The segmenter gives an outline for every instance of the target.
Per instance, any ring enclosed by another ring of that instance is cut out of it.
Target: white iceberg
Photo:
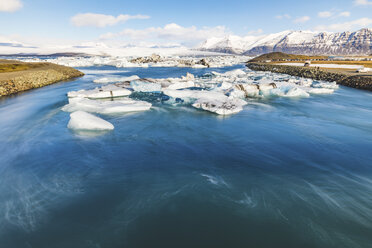
[[[104,77],[102,78],[96,79],[92,82],[97,83],[113,83],[129,81],[129,82],[131,81],[141,79],[136,75],[132,75],[134,76],[124,77]]]
[[[244,71],[240,69],[236,69],[236,70],[229,71],[222,74],[223,76],[230,77],[243,77],[247,75],[245,71],[244,73]]]
[[[309,94],[304,90],[300,88],[296,87],[290,89],[283,95],[281,96],[288,97],[309,97]]]
[[[235,114],[243,110],[243,106],[247,104],[244,100],[233,98],[227,98],[226,100],[222,101],[218,100],[204,99],[200,99],[195,102],[192,106],[198,109],[200,109],[215,113],[219,115],[228,115]]]
[[[229,82],[224,81],[218,85],[218,89],[219,88],[223,90],[226,90],[232,88],[233,86],[233,84]]]
[[[308,93],[313,94],[332,94],[334,93],[334,89],[326,88],[312,88],[308,90]]]
[[[339,87],[336,82],[314,82],[312,85],[312,87],[317,88],[321,88],[334,89],[338,89]]]
[[[70,114],[70,120],[68,124],[68,128],[78,130],[112,130],[115,128],[114,127],[111,123],[93,115],[85,112],[83,111],[77,111],[75,112]]]
[[[204,99],[217,100],[222,101],[227,99],[228,97],[222,93],[217,91],[199,90],[187,90],[189,89],[181,90],[166,89],[162,91],[164,94],[174,98],[179,98],[184,100],[189,99]]]
[[[88,98],[97,99],[106,98],[121,97],[130,95],[133,92],[128,89],[127,89],[125,84],[113,84],[115,85],[111,85],[103,86],[99,88],[98,87],[92,90],[86,90],[74,91],[68,92],[67,96],[71,98],[73,97]]]
[[[236,84],[234,88],[239,90],[243,92],[245,97],[258,97],[260,92],[259,87],[258,85],[254,84]]]
[[[138,101],[130,99],[127,99],[115,101],[110,101],[92,100],[85,98],[72,98],[68,101],[71,102],[62,108],[63,111],[70,112],[78,111],[79,110],[93,113],[106,114],[113,114],[130,112],[143,111],[149,110],[153,104],[146,102],[142,101]]]
[[[130,84],[134,91],[140,92],[159,93],[161,92],[161,84],[153,82],[142,80],[134,80],[136,81],[131,81],[131,83]]]
[[[188,81],[184,82],[176,82],[172,84],[171,84],[166,88],[168,89],[172,89],[176,90],[179,89],[184,89],[188,88],[195,87],[195,83],[191,81]]]

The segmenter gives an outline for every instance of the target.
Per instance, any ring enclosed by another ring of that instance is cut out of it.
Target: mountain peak
[[[241,37],[233,35],[229,35],[222,38],[212,38],[205,41],[202,45],[198,47],[199,50],[232,53],[236,54],[255,55],[272,52],[279,52],[305,54],[312,55],[316,54],[337,55],[363,55],[372,53],[372,29],[368,28],[364,28],[354,32],[331,33],[329,32],[317,32],[305,30],[287,30],[277,33],[259,36],[251,36]]]

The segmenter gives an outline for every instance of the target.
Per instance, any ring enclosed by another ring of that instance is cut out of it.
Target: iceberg
[[[222,93],[221,92],[204,90],[198,91],[200,90],[187,90],[189,89],[181,90],[166,89],[162,91],[164,94],[169,96],[173,98],[179,98],[184,100],[187,99],[202,99],[217,100],[222,101],[227,99],[228,97]]]
[[[75,97],[86,98],[96,99],[107,98],[122,97],[130,95],[133,92],[128,89],[127,89],[125,84],[123,83],[119,83],[121,84],[118,84],[103,86],[99,88],[98,87],[92,90],[84,90],[74,91],[68,92],[67,96],[71,98]]]
[[[296,87],[290,89],[282,96],[287,97],[309,97],[309,94],[304,90],[300,88]]]
[[[80,111],[78,110],[94,113],[105,114],[109,114],[124,113],[129,112],[144,111],[148,110],[152,107],[151,103],[129,99],[114,101],[109,101],[93,100],[85,98],[73,98],[69,100],[70,103],[66,105],[61,110],[68,112]]]
[[[78,130],[112,130],[115,128],[114,127],[111,123],[93,115],[83,111],[77,111],[75,112],[70,114],[70,120],[68,124],[68,128]]]
[[[332,94],[334,93],[334,89],[324,88],[310,88],[312,89],[308,90],[308,93],[313,94]]]
[[[178,82],[171,84],[166,88],[169,89],[173,89],[175,90],[180,89],[184,89],[194,87],[196,86],[194,82],[190,81],[186,81],[188,82]]]
[[[102,78],[96,79],[92,82],[97,83],[113,83],[129,81],[129,82],[131,81],[141,79],[136,75],[132,75],[134,76],[124,77],[104,77]]]
[[[339,87],[336,82],[314,82],[312,85],[312,87],[317,88],[321,88],[334,89],[338,89]]]
[[[192,106],[198,109],[200,109],[215,113],[219,115],[228,115],[235,114],[243,110],[243,106],[247,104],[244,100],[233,98],[227,98],[226,100],[222,101],[218,100],[204,99],[200,99],[195,102]]]
[[[156,93],[160,93],[161,91],[161,84],[144,80],[134,80],[136,81],[132,81],[130,84],[134,91],[141,92]]]
[[[252,84],[239,84],[235,85],[235,88],[243,92],[245,97],[258,97],[260,92],[259,87],[258,85]]]

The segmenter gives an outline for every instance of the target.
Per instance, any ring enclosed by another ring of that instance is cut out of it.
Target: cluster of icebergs
[[[104,66],[113,66],[118,68],[131,67],[184,67],[201,68],[214,67],[212,68],[231,66],[243,63],[251,59],[251,57],[245,56],[235,56],[228,55],[224,56],[211,56],[205,59],[204,59],[208,64],[200,63],[201,59],[200,57],[184,56],[176,56],[162,57],[160,61],[148,62],[145,60],[134,59],[133,57],[124,57],[120,56],[116,57],[108,56],[65,57],[49,58],[45,59],[35,58],[23,60],[23,61],[28,62],[49,62],[65,66],[74,67],[81,67]]]
[[[113,129],[113,125],[97,117],[87,113],[96,113],[102,115],[124,113],[136,111],[145,111],[151,108],[152,104],[146,101],[148,94],[161,96],[164,104],[180,105],[184,104],[202,110],[221,115],[230,115],[242,111],[244,106],[254,99],[276,97],[299,98],[322,94],[332,94],[339,86],[334,82],[316,81],[268,72],[255,72],[248,69],[244,70],[238,69],[222,73],[213,72],[197,77],[189,73],[181,78],[147,79],[141,79],[136,76],[128,77],[122,82],[112,81],[108,79],[103,81],[110,83],[94,89],[68,92],[69,102],[62,110],[72,112],[69,127],[75,129],[88,129],[92,130]]]

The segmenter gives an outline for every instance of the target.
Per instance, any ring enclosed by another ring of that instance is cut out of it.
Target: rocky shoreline
[[[359,89],[367,90],[372,91],[372,75],[357,75],[350,73],[339,71],[333,71],[311,67],[305,67],[282,65],[277,65],[265,63],[257,63],[249,62],[245,65],[249,68],[256,71],[268,71],[278,73],[287,74],[293,76],[308,78],[315,80],[321,80],[325,81],[334,82],[341,85]]]
[[[45,86],[59,82],[82,76],[85,74],[73,68],[58,65],[50,63],[32,63],[33,68],[25,70],[20,71],[4,72],[0,73],[0,97],[9,95],[28,90]],[[13,61],[6,61],[2,60],[0,64],[9,64],[14,65]],[[29,63],[16,62],[23,65]]]

